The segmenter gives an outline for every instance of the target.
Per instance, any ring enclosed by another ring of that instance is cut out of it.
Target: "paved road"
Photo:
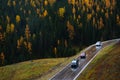
[[[96,49],[94,44],[93,46],[89,46],[91,47],[89,48],[85,51],[87,55],[86,59],[80,59],[79,57],[76,59],[79,59],[79,67],[75,70],[77,71],[72,71],[70,65],[71,67],[71,64],[67,65],[63,70],[58,73],[52,78],[49,80],[74,80],[77,75],[78,77],[78,74],[82,71],[83,67],[84,69],[87,63],[88,65],[88,62],[96,55],[94,54],[98,54],[96,53],[101,49],[97,50]],[[103,42],[103,47],[104,47],[112,43],[114,43],[119,40],[111,40],[109,41]]]

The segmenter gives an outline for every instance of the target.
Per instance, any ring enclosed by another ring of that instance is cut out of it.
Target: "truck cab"
[[[79,65],[79,60],[77,59],[73,59],[75,60],[72,60],[71,64],[71,68],[74,69],[76,69]]]

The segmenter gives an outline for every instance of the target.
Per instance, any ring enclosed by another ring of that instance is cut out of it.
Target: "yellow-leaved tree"
[[[106,6],[108,8],[109,8],[111,4],[110,1],[111,0],[105,0]]]
[[[74,37],[74,29],[73,24],[72,26],[68,20],[67,22],[67,30],[69,33],[69,38],[72,40]]]
[[[96,11],[99,12],[100,10],[100,6],[98,4],[96,7]]]
[[[27,23],[25,30],[25,36],[27,40],[27,42],[30,37],[31,36],[28,24]]]
[[[16,1],[12,1],[14,7],[15,5],[16,7]]]
[[[20,16],[21,15],[16,15],[16,22],[19,23],[21,19]]]
[[[10,18],[7,14],[6,18],[8,25],[10,22]]]
[[[106,19],[110,18],[109,17],[108,10],[105,14]]]
[[[10,27],[10,31],[13,32],[14,32],[14,27],[15,27],[13,23],[11,23]]]
[[[29,26],[30,25],[26,24],[25,33],[26,41],[24,41],[24,44],[29,53],[31,54],[32,49],[32,45],[30,41],[29,43],[29,40],[31,36]]]
[[[20,38],[20,39],[17,40],[17,48],[21,48],[20,47],[22,44],[24,39],[22,35]]]
[[[7,6],[11,6],[11,0],[8,0],[7,5]]]
[[[48,0],[44,0],[44,5],[47,6],[48,4]]]
[[[64,17],[65,9],[65,7],[61,7],[63,8],[59,8],[59,15],[62,17]]]
[[[6,31],[8,33],[10,33],[11,30],[10,25],[11,24],[7,24]]]
[[[27,47],[29,52],[33,51],[32,50],[32,46],[31,42],[28,42],[28,46]]]
[[[37,8],[36,11],[37,14],[40,14],[40,9]]]
[[[71,0],[71,2],[74,6],[75,4],[75,0]]]
[[[104,27],[104,25],[102,17],[100,17],[99,23],[99,27],[98,28],[100,29]]]
[[[89,5],[89,0],[84,0],[84,2],[88,7]]]
[[[72,9],[72,13],[75,14],[76,10],[74,6]]]
[[[36,7],[35,1],[33,0],[31,0],[30,3],[32,7]]]
[[[88,15],[87,13],[87,21],[91,20],[92,16],[93,15],[89,13]]]
[[[47,10],[45,10],[43,14],[43,15],[45,18],[48,14]]]

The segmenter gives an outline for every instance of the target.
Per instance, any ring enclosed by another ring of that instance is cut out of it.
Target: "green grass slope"
[[[77,55],[71,57],[63,58],[58,58],[44,59],[34,60],[31,62],[32,61],[27,61],[11,65],[7,65],[7,66],[0,67],[0,80],[47,80],[49,79],[58,72],[62,69],[75,58],[79,56],[79,52]]]
[[[120,80],[120,43],[116,44],[118,45],[112,45],[105,48],[99,53],[96,57],[88,66],[81,74],[77,79],[78,80]]]
[[[44,75],[54,67],[59,65],[66,60],[64,59],[66,58],[59,58],[57,59],[46,59],[34,60],[33,62],[29,61],[23,62],[16,64],[6,66],[2,67],[0,67],[0,80],[28,80],[32,79],[36,77],[40,77]]]

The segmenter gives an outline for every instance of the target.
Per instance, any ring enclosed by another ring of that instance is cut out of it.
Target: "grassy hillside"
[[[97,55],[97,56],[88,66],[78,78],[77,80],[120,80],[120,71],[119,73],[120,69],[120,43],[117,45],[112,45],[107,47],[100,52],[101,53]]]
[[[78,55],[70,57],[64,58],[56,58],[52,59],[54,58],[48,59],[44,59],[34,60],[31,62],[32,61],[27,61],[11,65],[3,66],[5,67],[0,67],[0,80],[9,80],[7,79],[12,80],[29,80],[33,79],[37,80],[35,79],[42,80],[48,80],[50,78],[64,67],[73,59],[78,56],[80,55],[78,53]]]
[[[102,41],[120,37],[120,5],[119,0],[5,0],[3,1],[1,0],[0,7],[0,66],[21,62],[33,59],[53,58],[68,57],[75,55],[76,51],[74,50],[74,46],[79,46],[80,48],[84,46],[87,46],[96,42],[96,41],[100,40]]]
[[[54,67],[59,65],[67,59],[63,58],[60,58],[58,59],[48,59],[34,60],[33,62],[29,61],[16,64],[12,65],[4,66],[6,67],[0,67],[0,80],[9,80],[7,79],[12,80],[27,80],[35,78],[33,77],[38,77],[39,75],[39,77],[45,74]]]

